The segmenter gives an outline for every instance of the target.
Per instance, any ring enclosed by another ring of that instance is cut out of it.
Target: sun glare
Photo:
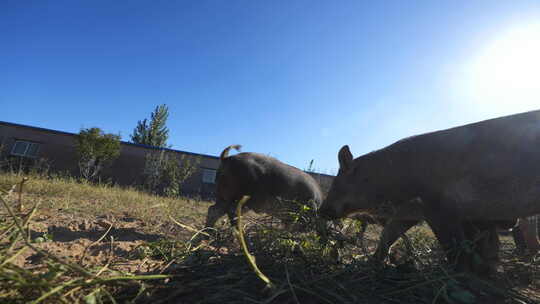
[[[525,111],[535,109],[540,109],[540,23],[510,30],[504,33],[497,39],[493,41],[482,51],[469,68],[470,76],[468,84],[472,97],[484,106],[496,107],[499,111],[511,112]]]

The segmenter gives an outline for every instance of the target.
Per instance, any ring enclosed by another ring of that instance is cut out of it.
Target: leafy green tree
[[[76,144],[76,148],[81,176],[87,180],[91,181],[96,179],[102,171],[105,168],[111,165],[114,160],[120,155],[120,135],[110,134],[106,134],[99,128],[88,128],[86,129],[81,129],[77,137]]]
[[[167,144],[169,130],[166,126],[167,119],[169,114],[167,105],[163,104],[162,105],[156,106],[155,110],[151,113],[151,117],[149,122],[146,118],[138,123],[131,136],[132,143],[142,144],[151,146],[162,147],[169,147]]]

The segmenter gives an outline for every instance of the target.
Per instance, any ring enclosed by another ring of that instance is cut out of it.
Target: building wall
[[[33,142],[41,144],[38,153],[38,158],[45,158],[51,165],[52,169],[65,172],[75,176],[79,176],[78,162],[76,156],[75,144],[76,134],[46,129],[3,122],[0,122],[0,143],[4,148],[0,159],[4,156],[9,155],[14,144],[18,140]],[[144,167],[146,154],[153,151],[157,151],[161,149],[152,147],[124,142],[122,142],[120,155],[113,163],[111,167],[104,170],[103,176],[118,184],[126,186],[135,185],[141,182],[141,177]],[[170,152],[176,153],[193,161],[198,161],[198,170],[186,180],[182,190],[185,195],[198,195],[209,198],[213,196],[216,184],[203,182],[203,176],[205,169],[216,170],[219,166],[219,158],[215,156],[205,155],[167,149]],[[334,176],[309,172],[321,186],[323,192],[327,193]]]
[[[21,140],[33,142],[40,144],[38,155],[45,158],[56,170],[69,172],[71,174],[78,174],[78,168],[74,143],[74,137],[72,134],[60,132],[45,132],[39,129],[27,128],[11,125],[0,124],[0,143],[3,147],[3,156],[9,155],[14,144],[17,140]]]
[[[145,161],[145,156],[149,153],[159,151],[159,149],[127,143],[122,143],[120,155],[106,173],[108,176],[114,176],[116,183],[123,185],[135,185],[141,182],[141,175],[144,169]],[[217,170],[220,160],[216,157],[183,152],[167,149],[171,153],[176,153],[179,157],[183,157],[189,161],[197,164],[198,170],[185,181],[182,191],[186,194],[191,195],[199,195],[207,197],[212,195],[216,186],[212,183],[203,183],[202,179],[203,169],[208,169]]]
[[[75,146],[76,134],[0,122],[0,143],[3,147],[2,156],[9,156],[16,141],[21,140],[40,144],[38,157],[46,159],[54,170],[65,172],[77,176],[79,172]],[[120,156],[113,162],[112,166],[104,170],[103,174],[104,178],[111,178],[113,182],[127,186],[136,184],[141,181],[141,177],[144,167],[146,154],[160,149],[145,146],[122,142]],[[216,170],[219,165],[219,157],[203,155],[167,149],[171,152],[198,162],[199,169],[185,182],[183,190],[186,194],[195,195],[210,196],[214,193],[215,184],[202,182],[202,168]]]

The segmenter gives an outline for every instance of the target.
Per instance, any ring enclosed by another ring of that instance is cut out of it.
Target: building
[[[30,126],[0,121],[0,160],[9,157],[19,157],[25,159],[44,159],[51,167],[55,171],[65,172],[74,176],[79,176],[78,162],[76,157],[75,144],[77,134],[66,132]],[[212,197],[215,189],[215,181],[216,171],[219,165],[219,157],[171,149],[161,148],[126,142],[122,141],[120,155],[113,163],[111,167],[106,169],[103,174],[117,184],[126,186],[139,184],[144,167],[146,154],[153,151],[165,150],[198,162],[198,169],[192,176],[188,178],[183,186],[183,193],[189,195],[199,195],[205,197]],[[321,185],[324,190],[328,188],[334,176],[315,173],[310,173]]]

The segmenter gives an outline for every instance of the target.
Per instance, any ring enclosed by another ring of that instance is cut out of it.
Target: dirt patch
[[[155,259],[143,254],[138,250],[143,245],[163,239],[164,235],[149,232],[147,223],[132,217],[104,217],[91,218],[61,213],[53,214],[49,211],[37,216],[30,226],[30,238],[34,241],[36,246],[54,255],[78,262],[84,266],[98,267],[109,264],[109,268],[121,271],[135,273],[147,273],[163,265],[164,261],[160,259]],[[17,257],[12,263],[27,268],[40,267],[42,256],[28,251]]]

